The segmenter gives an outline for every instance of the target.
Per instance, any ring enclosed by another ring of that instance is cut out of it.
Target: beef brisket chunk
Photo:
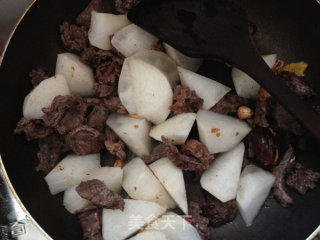
[[[153,162],[163,157],[166,157],[167,155],[167,150],[166,146],[162,143],[161,143],[154,147],[150,155],[146,155],[142,157],[143,161],[148,164]]]
[[[198,231],[198,232],[203,240],[210,240],[210,236],[211,234],[209,226],[208,228],[209,223],[209,219],[203,216],[202,215],[202,210],[198,202],[190,202],[188,212],[191,217],[191,223]]]
[[[66,142],[72,151],[79,155],[84,155],[88,154],[99,153],[103,146],[104,137],[105,136],[95,129],[85,125],[76,128],[70,132],[68,134],[66,138]]]
[[[107,188],[107,187],[102,181],[95,179],[84,182],[81,182],[76,188],[76,190],[81,197],[90,201],[97,206],[110,209],[118,209],[123,210],[124,208],[125,203],[121,196],[117,193],[113,192]]]
[[[140,0],[115,0],[115,7],[117,12],[122,13],[126,13],[140,2]]]
[[[170,108],[174,113],[175,115],[178,114],[189,112],[197,112],[202,107],[203,103],[203,99],[202,99],[197,96],[195,91],[191,91],[188,87],[182,87],[181,85],[177,85],[174,89],[173,104]]]
[[[226,94],[217,104],[210,109],[211,111],[223,114],[235,114],[240,106],[245,106],[249,104],[249,100],[246,98],[241,97],[235,94]]]
[[[39,67],[38,67],[34,69],[32,69],[32,70],[29,74],[29,76],[31,79],[33,87],[35,87],[42,81],[48,78],[49,78],[48,71],[43,68]]]
[[[35,139],[39,139],[43,138],[47,136],[54,131],[53,130],[52,128],[47,126],[41,119],[34,119],[28,118],[22,117],[17,124],[16,128],[14,129],[14,133],[17,134],[24,132],[28,141]]]
[[[100,231],[101,230],[102,220],[102,208],[92,207],[91,208],[87,208],[82,210],[78,212],[78,218],[81,224],[83,232],[83,239],[86,240],[103,240],[103,238]]]
[[[82,26],[80,27],[76,25],[72,24],[71,25],[67,22],[64,22],[60,27],[61,39],[63,46],[67,51],[75,52],[79,52],[86,48],[88,44],[88,35],[86,27]]]
[[[105,8],[102,0],[91,0],[91,1],[87,6],[84,11],[83,10],[77,18],[76,17],[76,22],[77,24],[82,25],[88,28],[90,27],[91,19],[91,12],[93,11],[100,12],[104,12],[105,10]]]
[[[104,144],[105,144],[106,148],[110,154],[121,160],[125,160],[127,156],[125,149],[126,147],[125,143],[109,128],[107,128],[106,131],[106,140]]]
[[[46,114],[42,118],[47,125],[53,127],[62,135],[79,126],[82,125],[85,119],[86,107],[81,97],[76,94],[62,96],[60,95],[55,97],[51,104],[51,107],[43,108],[43,112]]]

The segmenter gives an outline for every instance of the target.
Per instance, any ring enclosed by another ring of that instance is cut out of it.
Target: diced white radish
[[[75,213],[76,211],[91,205],[92,203],[89,201],[81,197],[80,196],[76,190],[76,187],[78,186],[75,186],[65,190],[63,200],[63,204],[67,210],[71,213]]]
[[[200,75],[198,74],[183,68],[179,67],[178,66],[178,70],[180,77],[180,78],[182,85],[190,88],[190,89],[195,91],[198,96],[204,100],[202,109],[209,109],[215,105],[223,96],[231,90],[230,88],[218,82]]]
[[[194,113],[182,113],[166,120],[165,122],[161,123],[158,125],[151,128],[150,133],[149,135],[153,138],[159,141],[161,141],[161,137],[164,136],[169,139],[175,144],[180,145],[184,144],[191,130],[193,125],[196,118],[196,114]]]
[[[197,114],[197,118],[196,118],[199,135],[200,141],[205,144],[211,154],[215,153],[224,152],[228,151],[237,145],[251,130],[251,129],[245,121],[225,115],[204,110],[200,110]]]
[[[156,124],[163,122],[168,116],[170,112],[169,108],[172,104],[173,98],[172,86],[176,84],[179,79],[175,63],[165,54],[161,52],[149,50],[150,51],[144,51],[138,52],[125,60],[124,63],[119,80],[118,92],[121,101],[129,113],[138,115]]]
[[[106,124],[125,142],[131,151],[139,156],[147,155],[150,154],[151,148],[151,138],[149,137],[149,133],[151,125],[149,122],[144,119],[135,118],[124,115],[113,113],[108,118]]]
[[[170,208],[174,208],[176,205],[175,201],[173,200],[159,181],[153,174],[146,164],[139,158],[134,158],[128,163],[124,166],[123,171],[124,171],[123,176],[123,183],[122,185],[124,189],[129,195],[131,198],[139,200],[144,200],[156,202],[166,207]]]
[[[242,142],[228,152],[221,154],[203,174],[200,181],[202,187],[222,202],[226,202],[236,198],[236,195],[240,177],[243,158],[245,146]]]
[[[191,71],[196,72],[199,68],[203,62],[203,59],[196,58],[192,58],[188,56],[185,55],[179,51],[175,49],[171,46],[165,43],[163,43],[163,45],[167,54],[175,61],[178,66],[182,67]]]
[[[237,203],[240,213],[246,224],[248,226],[252,225],[253,220],[257,215],[261,207],[265,201],[273,185],[275,178],[271,173],[264,170],[253,165],[248,165],[243,171],[240,178],[239,186],[236,199]]]
[[[125,206],[123,211],[118,209],[114,210],[112,209],[103,209],[103,215],[102,232],[104,240],[120,240],[125,239],[130,236],[162,214],[166,211],[166,208],[154,202],[145,201],[141,200],[137,200],[125,199]]]
[[[184,179],[182,169],[177,167],[167,158],[162,158],[149,165],[150,168],[158,179],[178,205],[182,211],[186,214],[188,214],[188,208],[186,192]]]
[[[139,233],[133,237],[128,240],[169,240],[163,232],[152,230],[146,230]]]
[[[93,88],[95,81],[93,72],[91,68],[87,65],[80,61],[80,59],[77,55],[70,53],[63,53],[58,55],[56,65],[56,74],[62,74],[66,79],[71,93],[75,93],[79,95],[84,97],[93,95],[94,91]]]
[[[95,168],[100,167],[100,154],[81,155],[69,154],[62,161],[58,163],[56,167],[50,171],[48,175],[45,178],[45,180],[49,186],[50,191],[53,195],[65,190],[78,184],[82,181],[86,179],[87,175],[86,174],[87,171]]]
[[[103,167],[101,168],[97,168],[90,170],[85,173],[86,175],[86,180],[88,180],[97,179],[101,181],[112,191],[119,193],[121,192],[122,181],[123,177],[123,169],[122,169],[118,167]]]
[[[126,26],[130,24],[129,20],[128,20],[126,15],[118,15],[107,13],[98,13],[94,11],[92,11],[91,16],[91,24],[90,28],[88,32],[88,37],[91,45],[92,45],[101,49],[108,50],[112,49],[111,48],[110,36],[121,29]]]
[[[66,80],[63,75],[57,75],[47,79],[40,82],[41,83],[37,86],[25,97],[23,107],[23,117],[30,118],[39,119],[45,114],[42,112],[42,108],[49,107],[52,101],[56,96],[61,95],[69,95],[70,91]]]
[[[236,91],[239,96],[247,98],[257,99],[260,86],[257,82],[242,71],[240,69],[233,67],[232,70],[232,77],[235,88]],[[272,54],[268,55],[262,56],[264,60],[270,68],[272,68],[276,62],[277,58],[277,54]]]
[[[193,226],[193,225],[188,222],[182,217],[172,212],[167,212],[167,213],[163,215],[152,224],[153,229],[158,230],[162,232],[171,240],[201,240],[201,238],[198,232]]]
[[[111,41],[113,47],[117,49],[123,56],[128,57],[134,54],[139,51],[144,50],[150,50],[152,46],[158,42],[158,39],[154,36],[141,28],[134,24],[130,24],[122,29],[120,31],[116,32]]]

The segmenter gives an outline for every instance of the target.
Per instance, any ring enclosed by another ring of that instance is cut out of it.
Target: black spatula
[[[228,0],[144,0],[128,13],[129,20],[143,28],[187,55],[194,57],[199,57],[211,59],[219,59],[228,62],[242,70],[252,77],[262,86],[280,103],[303,124],[316,139],[320,142],[320,116],[307,104],[297,96],[285,85],[283,80],[277,77],[266,64],[256,49],[250,36],[248,28],[249,27],[247,12],[234,3]]]

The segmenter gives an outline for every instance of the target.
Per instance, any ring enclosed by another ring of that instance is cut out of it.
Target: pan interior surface
[[[1,106],[0,143],[0,151],[10,179],[15,189],[23,203],[35,219],[52,238],[62,240],[82,239],[82,233],[80,225],[75,217],[67,212],[62,205],[62,193],[55,196],[51,195],[43,178],[44,174],[34,171],[37,163],[37,142],[26,142],[23,136],[13,135],[13,130],[22,113],[22,105],[24,97],[32,88],[31,82],[28,75],[32,68],[39,66],[46,67],[53,76],[55,68],[56,54],[64,51],[61,46],[58,26],[65,20],[73,22],[77,15],[84,9],[89,1],[85,0],[78,1],[49,0],[45,1],[37,1],[26,15],[17,29],[9,45],[0,70],[1,89],[0,102]],[[318,18],[320,11],[320,7],[316,1],[285,0],[281,1],[275,0],[238,0],[237,2],[248,11],[249,19],[256,24],[258,29],[254,39],[261,54],[278,53],[278,58],[288,62],[305,61],[309,63],[309,68],[306,75],[315,89],[320,90],[320,83],[318,79],[320,75],[320,23]],[[319,225],[320,199],[320,186],[303,196],[292,191],[288,192],[294,199],[294,205],[288,208],[283,208],[271,196],[268,200],[252,226],[247,228],[239,215],[233,222],[212,230],[212,238],[218,240],[226,239],[230,240],[235,239],[239,240],[258,239],[270,240],[279,239],[305,239]],[[231,85],[230,69],[218,62],[206,61],[200,70],[201,74]],[[315,146],[310,144],[308,153],[298,154],[298,161],[316,171],[320,171],[319,152]],[[190,192],[190,200],[196,199],[196,193]]]

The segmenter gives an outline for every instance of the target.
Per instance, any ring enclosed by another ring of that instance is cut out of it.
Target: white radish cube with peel
[[[175,49],[171,46],[166,43],[163,43],[163,45],[167,54],[173,59],[178,66],[182,67],[191,71],[196,72],[199,68],[203,62],[203,59],[195,58],[190,57],[185,55],[179,51]]]
[[[123,140],[131,151],[137,155],[141,156],[150,154],[151,150],[151,139],[149,133],[151,126],[149,122],[144,119],[140,118],[135,118],[125,115],[118,114],[113,112],[108,118],[106,122],[107,125]]]
[[[252,130],[245,121],[226,115],[204,110],[200,110],[197,114],[197,118],[196,118],[199,136],[201,143],[205,144],[211,154],[229,151],[242,141],[242,139]]]
[[[163,232],[154,230],[145,230],[132,237],[133,238],[129,238],[129,240],[169,240]]]
[[[178,66],[178,70],[182,86],[187,87],[191,88],[190,89],[195,91],[197,95],[198,96],[204,100],[202,108],[207,110],[211,108],[217,103],[219,102],[221,98],[231,90],[230,88],[218,82],[200,75],[189,70],[179,67]]]
[[[102,234],[104,240],[121,240],[125,239],[129,237],[138,231],[143,227],[148,224],[156,218],[163,214],[166,210],[166,208],[154,202],[140,200],[124,199],[125,204],[123,212],[119,209],[103,209],[102,220]]]
[[[23,116],[27,118],[40,119],[44,114],[41,108],[49,107],[52,101],[56,96],[61,95],[69,95],[70,91],[66,80],[63,75],[57,75],[40,82],[41,83],[37,86],[25,97],[23,105]]]
[[[193,125],[196,118],[196,114],[194,113],[182,113],[166,120],[158,125],[155,126],[151,128],[150,133],[149,135],[153,138],[159,141],[161,141],[161,137],[164,136],[169,139],[175,144],[180,145],[184,144],[186,140],[188,137]]]
[[[238,95],[242,97],[254,99],[258,99],[258,93],[260,89],[260,85],[253,79],[245,73],[239,69],[234,67],[232,69],[232,77],[235,88],[236,91]],[[271,68],[273,67],[276,62],[277,58],[277,54],[272,54],[268,55],[262,56],[267,65]]]
[[[66,79],[71,93],[75,93],[83,97],[90,96],[94,95],[94,89],[93,89],[95,81],[93,72],[91,68],[87,65],[80,61],[80,59],[77,55],[70,53],[63,53],[58,55],[56,65],[56,74],[62,74]]]
[[[243,159],[245,147],[243,143],[241,143],[229,151],[221,154],[217,158],[206,171],[202,174],[200,181],[202,187],[222,202],[226,202],[236,198],[237,191],[240,177]]]
[[[132,199],[151,201],[156,202],[168,208],[174,208],[176,205],[175,201],[171,197],[165,189],[160,182],[154,175],[147,165],[145,164],[141,158],[134,158],[128,163],[124,166],[123,171],[124,171],[123,176],[123,183],[122,185],[124,189],[129,195]]]
[[[158,179],[168,192],[175,201],[181,210],[187,215],[188,213],[188,206],[186,192],[185,183],[182,170],[176,166],[167,158],[162,158],[149,165],[150,168]]]
[[[93,204],[89,201],[81,197],[76,190],[76,187],[78,186],[75,186],[65,190],[63,198],[63,204],[68,211],[73,214],[77,211],[84,208],[89,206]]]
[[[118,15],[107,13],[99,13],[95,11],[91,11],[91,23],[90,28],[88,32],[88,35],[89,41],[91,45],[101,49],[108,50],[112,49],[110,38],[112,35],[124,27],[130,24],[129,20],[128,20],[126,15]]]
[[[157,38],[151,34],[134,24],[130,24],[119,31],[115,33],[111,41],[113,47],[117,49],[123,56],[128,57],[134,54],[139,51],[144,50],[150,50],[152,46],[156,44],[158,42],[158,38]]]
[[[100,167],[100,154],[81,155],[69,154],[62,160],[57,164],[55,168],[50,171],[45,178],[45,180],[49,186],[50,191],[53,195],[72,187],[79,184],[79,183],[87,178],[86,172],[89,170]]]
[[[261,207],[264,203],[270,192],[275,180],[275,177],[271,173],[260,168],[254,165],[248,165],[243,171],[240,178],[239,186],[236,199],[239,210],[241,215],[247,226],[252,225],[254,219],[257,215]]]

